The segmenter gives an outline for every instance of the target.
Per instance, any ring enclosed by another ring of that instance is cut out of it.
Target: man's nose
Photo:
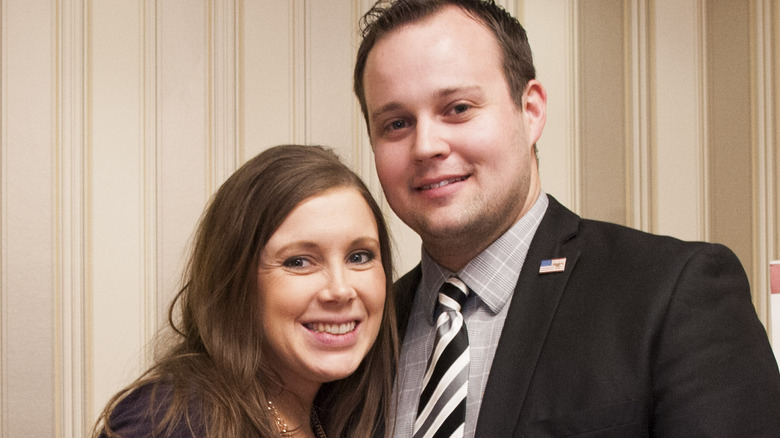
[[[412,154],[416,160],[421,161],[438,157],[446,157],[450,151],[449,143],[444,139],[444,128],[434,120],[426,118],[420,118],[417,122]]]

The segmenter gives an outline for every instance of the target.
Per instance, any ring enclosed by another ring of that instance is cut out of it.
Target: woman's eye
[[[362,252],[357,252],[349,255],[348,259],[350,263],[360,264],[364,264],[369,262],[374,259],[374,255],[370,252],[366,251],[360,251]]]
[[[312,264],[308,260],[303,257],[292,257],[284,261],[283,266],[290,268],[304,268],[309,266]]]

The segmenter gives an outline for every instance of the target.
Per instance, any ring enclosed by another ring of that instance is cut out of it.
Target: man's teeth
[[[352,320],[352,322],[340,324],[333,324],[315,323],[307,324],[308,328],[313,331],[318,332],[322,332],[330,334],[337,335],[345,334],[354,330],[356,326],[356,322]]]
[[[427,190],[442,187],[450,184],[455,182],[459,182],[464,180],[467,178],[463,177],[459,177],[457,178],[453,178],[441,181],[437,183],[429,184],[421,187],[421,190]]]

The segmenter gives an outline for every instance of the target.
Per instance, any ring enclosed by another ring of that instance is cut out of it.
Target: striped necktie
[[[436,322],[436,332],[433,351],[424,376],[417,416],[414,426],[414,438],[463,437],[465,424],[466,400],[470,359],[468,335],[461,311],[469,292],[467,287],[459,278],[452,276],[442,286],[438,295],[438,309],[440,313]]]

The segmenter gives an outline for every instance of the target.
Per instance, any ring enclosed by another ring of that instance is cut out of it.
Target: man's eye
[[[391,130],[397,130],[402,129],[406,127],[406,123],[402,120],[396,120],[392,122],[391,122],[389,126],[390,131]]]
[[[309,266],[312,264],[308,260],[303,257],[291,257],[283,262],[283,266],[290,268],[304,268]]]
[[[370,252],[366,251],[360,251],[362,252],[357,252],[349,255],[348,259],[350,263],[360,264],[364,264],[369,262],[374,259],[374,255]]]
[[[470,106],[466,104],[459,104],[454,107],[453,108],[453,112],[456,114],[460,114],[469,110],[470,108]]]

